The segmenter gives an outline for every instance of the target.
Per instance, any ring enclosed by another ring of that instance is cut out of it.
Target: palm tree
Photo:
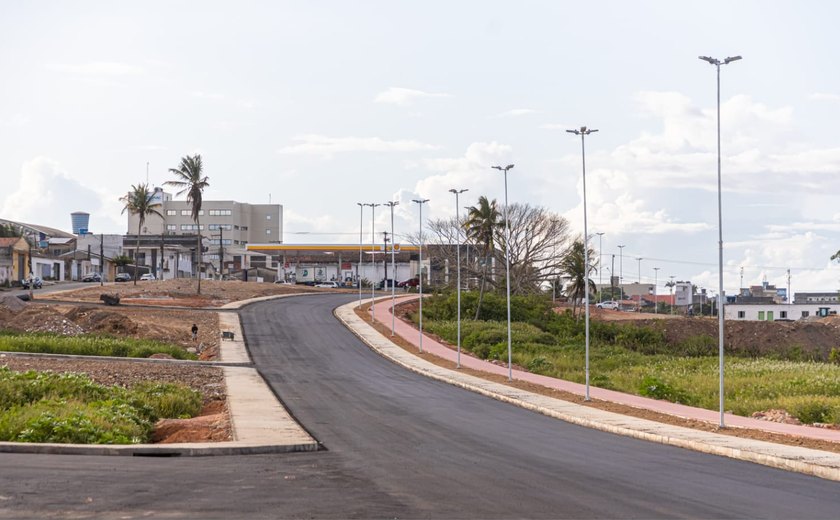
[[[137,259],[139,254],[140,242],[140,235],[147,216],[152,215],[157,215],[162,218],[161,214],[156,208],[160,203],[152,203],[153,192],[149,191],[148,184],[142,183],[137,185],[133,185],[130,192],[120,199],[125,204],[121,213],[128,211],[131,214],[137,214],[139,217],[138,223],[137,244],[135,253],[134,284],[137,285]]]
[[[467,218],[463,225],[468,239],[478,244],[483,256],[483,265],[479,297],[475,316],[475,320],[479,319],[487,274],[488,259],[494,251],[495,234],[504,224],[495,199],[490,201],[484,196],[480,196],[477,205],[469,208]]]
[[[187,194],[187,201],[191,206],[191,215],[196,225],[196,254],[198,266],[196,270],[198,281],[197,293],[200,294],[201,284],[201,257],[202,253],[201,238],[201,230],[199,216],[202,206],[202,198],[203,190],[209,186],[209,179],[203,175],[202,159],[200,153],[195,155],[182,157],[178,168],[172,168],[168,171],[176,176],[176,180],[168,181],[163,184],[182,189],[176,195]]]
[[[588,277],[595,269],[595,265],[589,264],[589,273],[584,274],[585,271],[584,244],[582,240],[576,240],[560,261],[560,270],[571,279],[566,289],[567,295],[573,299],[573,315],[577,316],[577,311],[578,301],[585,296],[587,286],[590,292],[597,291],[594,281]],[[594,256],[594,251],[590,249],[589,254],[590,259]]]

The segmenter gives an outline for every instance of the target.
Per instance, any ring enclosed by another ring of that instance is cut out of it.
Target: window
[[[787,311],[780,311],[780,319],[787,319]]]
[[[181,216],[191,216],[191,211],[189,210],[181,210]]]
[[[234,245],[239,245],[240,241],[239,243],[239,240],[234,240]]]
[[[166,228],[168,232],[169,231],[174,231],[177,229],[177,225],[171,224],[167,224]]]
[[[240,229],[239,225],[234,225],[234,230],[238,230]]]
[[[758,311],[758,320],[761,321],[765,320],[765,311]]]
[[[220,239],[211,239],[210,242],[211,245],[220,245],[219,240]],[[230,245],[232,241],[229,239],[223,239],[221,245]]]
[[[175,210],[166,210],[166,215],[169,216],[173,216],[177,215],[177,211]]]
[[[208,228],[210,230],[226,230],[230,231],[233,227],[229,224],[210,224]]]
[[[198,225],[192,224],[182,224],[180,227],[181,231],[189,231],[204,230],[204,225],[200,225],[200,228]]]
[[[248,229],[248,227],[246,226],[241,226],[241,230],[243,231],[247,231]]]
[[[736,316],[740,319],[744,319],[745,317],[745,311],[738,311],[738,316]]]
[[[267,215],[266,216],[266,220],[271,220],[271,215],[269,214]]]
[[[271,233],[271,229],[265,229],[265,233],[266,235],[270,235]]]
[[[208,210],[208,214],[211,216],[231,216],[232,212],[231,210],[222,210],[215,209],[211,210]]]
[[[801,317],[808,317],[809,315],[809,311],[801,311]]]

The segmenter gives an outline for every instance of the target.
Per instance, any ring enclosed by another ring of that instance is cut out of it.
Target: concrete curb
[[[439,367],[413,355],[400,348],[355,314],[356,301],[336,308],[334,314],[342,323],[374,351],[409,370],[440,381],[536,412],[582,426],[616,434],[750,462],[810,475],[840,482],[840,454],[792,446],[781,445],[702,431],[645,420],[587,407],[532,393]]]

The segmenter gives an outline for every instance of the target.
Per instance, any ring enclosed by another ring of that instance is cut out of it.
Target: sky
[[[588,228],[605,263],[626,281],[658,282],[660,292],[671,275],[717,292],[718,218],[715,68],[697,58],[741,55],[744,59],[721,68],[722,193],[725,291],[732,294],[742,284],[773,283],[796,291],[840,290],[840,266],[829,259],[840,247],[840,131],[840,68],[836,67],[838,6],[824,2],[517,1],[105,2],[0,2],[0,217],[70,230],[70,212],[89,211],[91,232],[126,233],[127,221],[118,198],[145,179],[162,186],[183,155],[201,153],[210,184],[203,199],[283,204],[285,243],[359,242],[360,203],[396,201],[395,229],[398,236],[420,228],[416,198],[429,198],[422,219],[452,217],[456,210],[451,188],[470,190],[461,196],[462,211],[483,195],[505,202],[503,175],[490,166],[516,164],[508,175],[508,201],[542,206],[567,217],[576,233],[583,233],[581,139],[564,131],[583,126],[600,130],[586,138]],[[374,216],[377,233],[390,228],[390,216],[383,205]],[[362,216],[364,235],[369,238],[372,218],[369,209]]]

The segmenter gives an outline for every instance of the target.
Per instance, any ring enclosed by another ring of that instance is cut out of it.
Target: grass
[[[20,333],[4,331],[0,333],[0,351],[76,355],[145,358],[157,353],[165,353],[176,359],[198,359],[195,355],[187,352],[181,347],[150,340],[129,338],[118,338],[95,335],[63,336],[46,333]]]
[[[666,344],[663,334],[650,328],[593,322],[590,350],[591,382],[594,386],[716,410],[718,406],[718,357],[705,337],[690,338],[678,345]],[[815,361],[783,359],[776,353],[763,358],[730,355],[725,358],[725,381],[726,409],[738,415],[748,416],[757,411],[784,409],[804,423],[822,422],[840,424],[840,364]],[[538,303],[525,301],[531,307],[519,313],[525,320],[512,323],[513,362],[535,373],[580,383],[585,381],[585,358],[582,326],[567,316],[558,316],[542,313]],[[483,359],[507,359],[507,329],[504,321],[483,321],[463,320],[462,325],[462,347]],[[456,322],[450,319],[451,297],[442,296],[440,302],[430,301],[431,315],[427,316],[424,308],[424,328],[452,344],[456,342]]]
[[[53,443],[112,444],[131,444],[148,442],[155,422],[160,418],[183,418],[195,416],[201,410],[202,398],[198,392],[185,386],[166,383],[144,382],[128,388],[101,385],[94,382],[86,375],[71,373],[37,372],[15,372],[0,366],[0,441]]]

